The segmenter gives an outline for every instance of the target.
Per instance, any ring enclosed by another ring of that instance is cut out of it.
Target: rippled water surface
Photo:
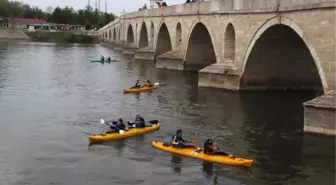
[[[14,42],[0,42],[0,184],[9,185],[27,184],[32,185],[64,185],[137,184],[143,185],[158,184],[189,184],[203,185],[207,184],[244,185],[296,184],[300,185],[315,184],[327,185],[335,184],[335,138],[317,136],[299,133],[303,124],[303,108],[301,103],[314,97],[315,93],[268,93],[234,92],[208,88],[197,87],[197,74],[191,73],[156,69],[152,62],[133,61],[115,51],[96,45],[57,45],[49,43]],[[169,141],[177,128],[183,128],[185,139],[196,138],[200,147],[207,137],[214,137],[222,149],[242,157],[254,159],[255,163],[249,170],[202,162],[195,159],[177,156],[152,148],[151,141],[156,140]],[[89,146],[88,133],[99,133],[107,129],[99,123],[100,118],[110,120],[120,117],[130,121],[137,113],[142,114],[146,120],[157,119],[161,122],[161,130],[146,135],[100,145]],[[147,78],[165,83],[159,89],[151,93],[133,94],[123,94],[121,89],[133,85],[137,78],[144,82]],[[107,64],[93,63],[89,62],[98,58],[101,54],[108,55],[122,62]]]

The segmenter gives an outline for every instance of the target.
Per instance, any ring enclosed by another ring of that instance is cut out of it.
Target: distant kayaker
[[[140,88],[141,86],[139,84],[139,80],[137,80],[136,83],[132,88]]]
[[[108,56],[107,61],[111,61],[111,58],[109,57]]]
[[[110,126],[112,127],[110,127],[113,133],[114,132],[119,132],[121,130],[125,130],[125,124],[124,124],[122,119],[120,118],[119,117],[118,121],[112,123],[115,124]]]
[[[137,113],[134,123],[129,123],[129,125],[135,127],[140,128],[144,128],[146,127],[145,120],[138,114]]]
[[[173,136],[172,139],[172,144],[178,147],[179,148],[198,148],[196,147],[195,146],[186,144],[186,143],[190,143],[190,142],[183,139],[182,134],[182,130],[180,129],[178,129],[176,133],[177,134]]]
[[[152,82],[151,84],[150,80],[147,80],[146,85],[145,83],[145,87],[153,87]]]
[[[105,59],[103,55],[101,55],[101,61],[104,61]]]
[[[218,146],[214,146],[213,140],[211,139],[207,139],[204,144],[204,154],[211,155],[221,155],[233,157],[233,156],[224,152],[221,152]]]

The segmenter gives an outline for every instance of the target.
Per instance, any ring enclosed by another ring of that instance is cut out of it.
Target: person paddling
[[[101,61],[104,61],[105,59],[103,55],[101,55]]]
[[[232,158],[235,157],[225,152],[221,152],[218,146],[214,146],[213,140],[211,139],[207,139],[204,144],[204,154],[211,155],[219,155],[228,156]]]
[[[111,58],[109,57],[108,56],[107,61],[111,61]]]
[[[130,126],[138,128],[144,128],[146,127],[145,120],[138,114],[137,113],[135,120],[135,122],[133,123],[128,123]]]
[[[147,80],[146,85],[145,83],[145,87],[150,87],[148,88],[153,87],[153,84],[149,81],[151,80]]]
[[[195,146],[186,144],[186,143],[190,143],[190,142],[183,139],[182,134],[182,130],[180,129],[178,129],[176,133],[177,134],[173,136],[172,139],[172,144],[178,147],[179,148],[198,148],[196,147]]]
[[[139,84],[139,80],[137,80],[135,84],[132,88],[140,88],[141,86]]]
[[[114,120],[113,124],[115,124],[110,126],[111,130],[110,132],[107,133],[114,132],[119,132],[121,130],[125,130],[126,126],[125,128],[125,124],[124,124],[122,119],[120,118],[119,117],[118,121],[115,122]]]

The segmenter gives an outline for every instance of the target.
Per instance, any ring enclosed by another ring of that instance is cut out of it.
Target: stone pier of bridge
[[[335,103],[325,103],[335,100],[335,32],[336,2],[332,0],[213,0],[203,2],[193,3],[143,10],[126,14],[106,25],[98,31],[104,44],[127,55],[134,56],[135,60],[153,61],[157,68],[171,70],[194,71],[198,73],[198,86],[212,87],[236,90],[281,90],[285,91],[294,90],[314,90],[323,91],[324,95],[304,104],[305,128],[306,132],[316,132],[335,136],[335,107]]]

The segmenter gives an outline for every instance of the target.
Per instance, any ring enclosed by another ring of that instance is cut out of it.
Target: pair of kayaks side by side
[[[90,62],[95,63],[106,63],[104,62],[110,63],[112,61],[106,61],[98,60],[94,60]]]
[[[159,87],[154,86],[152,87],[147,87],[135,88],[131,88],[123,89],[123,92],[126,93],[133,93],[142,92],[151,91],[158,88]]]
[[[166,143],[158,141],[152,141],[152,146],[161,150],[172,153],[177,154],[184,156],[195,158],[206,161],[218,163],[232,166],[249,167],[251,167],[254,161],[250,159],[246,159],[238,157],[233,157],[221,155],[212,155],[204,154],[202,148],[201,150],[194,148],[181,148],[173,147],[170,143]]]
[[[107,63],[116,62],[117,60],[106,61],[105,59],[105,61],[101,60],[93,60],[90,62],[95,63],[96,62],[103,63]]]
[[[127,130],[125,130],[123,134],[121,134],[118,132],[107,133],[95,135],[89,135],[89,140],[91,143],[98,142],[105,142],[115,140],[119,140],[124,138],[133,137],[131,136],[141,135],[158,130],[160,128],[160,124],[158,122],[157,124],[153,124],[148,126],[144,128],[130,128]]]

